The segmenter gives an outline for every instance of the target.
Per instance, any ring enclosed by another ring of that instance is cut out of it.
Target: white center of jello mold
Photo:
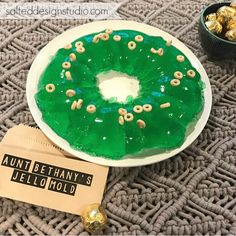
[[[114,99],[118,102],[123,103],[127,102],[127,97],[133,96],[131,97],[135,98],[138,96],[140,88],[139,84],[139,80],[135,77],[127,75],[127,74],[111,70],[109,71],[100,73],[96,76],[97,78],[97,86],[99,87],[100,91],[100,92],[105,100]]]

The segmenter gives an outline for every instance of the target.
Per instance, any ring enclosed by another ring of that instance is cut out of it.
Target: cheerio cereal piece
[[[79,109],[81,109],[83,102],[82,98],[81,100],[80,98],[77,102],[76,108]]]
[[[152,109],[152,105],[148,104],[144,104],[143,106],[143,110],[146,112],[150,112]]]
[[[150,51],[151,52],[154,54],[158,54],[159,56],[163,56],[164,52],[165,51],[161,48],[160,48],[156,50],[155,48],[151,48]]]
[[[136,43],[134,41],[130,41],[128,44],[128,48],[131,50],[134,50],[136,47]]]
[[[132,113],[128,113],[124,115],[124,120],[128,122],[133,121],[134,117]]]
[[[92,105],[88,105],[86,109],[87,112],[90,113],[95,113],[96,111],[96,106],[91,104]]]
[[[137,106],[134,106],[133,111],[136,113],[142,113],[143,109],[143,107],[139,105],[135,105]]]
[[[104,33],[100,33],[96,35],[99,37],[100,39],[102,37]]]
[[[121,36],[119,35],[114,35],[113,38],[114,41],[120,41],[121,40]]]
[[[146,127],[146,124],[143,120],[139,119],[138,119],[136,123],[138,124],[139,128],[141,128],[141,129]]]
[[[161,48],[159,48],[156,52],[159,56],[163,56],[164,52],[165,51]]]
[[[46,87],[45,87],[47,92],[52,93],[55,89],[55,85],[51,83],[49,84],[47,84]]]
[[[82,46],[80,46],[76,48],[76,51],[81,54],[81,53],[85,52],[85,48]]]
[[[153,48],[151,48],[150,51],[151,52],[155,54],[157,53],[157,50]]]
[[[191,78],[194,78],[196,74],[194,70],[188,70],[187,72],[187,76]]]
[[[76,56],[75,53],[72,53],[68,56],[70,57],[70,61],[72,61],[72,62],[76,60]]]
[[[172,45],[172,40],[167,40],[166,43],[167,48],[168,47]]]
[[[179,71],[177,71],[174,73],[174,77],[177,79],[182,79],[183,78],[183,74]]]
[[[73,102],[71,105],[71,110],[75,110],[77,105],[77,103],[78,102],[74,101]]]
[[[119,116],[119,119],[118,120],[120,125],[123,125],[124,123],[124,117],[123,116]]]
[[[180,80],[178,79],[172,79],[170,82],[170,83],[172,86],[176,86],[180,85]]]
[[[171,106],[172,105],[168,102],[166,103],[164,103],[160,105],[160,108],[164,109],[162,108],[167,108]]]
[[[103,41],[107,41],[109,38],[109,34],[107,33],[103,33],[101,37],[101,38]]]
[[[138,42],[142,42],[143,40],[143,36],[141,35],[136,35],[135,37],[135,41]]]
[[[64,69],[69,69],[71,66],[70,62],[64,62],[63,61],[62,66]]]
[[[75,47],[81,47],[82,46],[83,48],[83,42],[82,41],[78,41],[75,43]]]
[[[66,92],[66,96],[71,97],[72,97],[76,94],[75,90],[71,89],[68,89]]]
[[[113,30],[110,28],[109,28],[105,30],[106,33],[111,34],[112,34]]]
[[[177,59],[178,62],[184,62],[185,59],[183,55],[177,55],[176,59]]]
[[[119,114],[123,116],[126,114],[127,114],[127,110],[123,108],[119,108],[118,111]]]
[[[66,71],[65,74],[67,80],[72,80],[72,77],[70,71]]]
[[[71,106],[71,110],[80,109],[81,109],[83,102],[82,98],[81,100],[80,98],[77,102],[76,100],[74,101],[73,102]]]
[[[96,35],[94,36],[92,41],[94,42],[92,43],[98,43],[99,41],[99,37],[100,36]]]

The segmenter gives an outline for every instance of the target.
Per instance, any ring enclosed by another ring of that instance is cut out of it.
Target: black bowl
[[[207,7],[201,12],[199,24],[199,34],[202,46],[205,51],[210,58],[221,60],[219,59],[236,59],[236,42],[229,41],[218,36],[214,34],[208,30],[205,24],[205,18],[208,14],[216,12],[219,8],[226,5],[229,6],[231,2],[223,2],[219,3],[216,3],[211,5]]]

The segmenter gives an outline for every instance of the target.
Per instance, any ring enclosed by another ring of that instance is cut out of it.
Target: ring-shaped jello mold
[[[83,36],[68,44],[73,46],[59,49],[41,76],[38,86],[38,91],[35,96],[37,104],[42,114],[42,119],[60,136],[66,140],[73,148],[95,156],[100,156],[112,159],[121,159],[128,155],[133,156],[147,150],[163,152],[179,147],[183,143],[192,123],[196,122],[203,108],[203,85],[199,73],[191,64],[186,56],[179,50],[170,44],[168,40],[161,37],[156,37],[132,30],[111,30],[105,40],[100,36],[105,34],[105,31]],[[101,94],[97,85],[96,74],[111,70],[121,72],[138,78],[140,86],[139,96],[135,98],[127,97],[126,103],[119,103],[115,99],[105,100]],[[176,71],[182,73],[181,83],[176,86],[171,85]],[[55,88],[54,92],[48,92],[46,88],[47,84],[53,84]],[[185,60],[180,63],[176,60],[178,55],[183,55]],[[152,48],[157,51],[161,49],[162,55],[150,52]],[[73,96],[66,96],[66,91],[74,91]],[[126,114],[120,114],[121,108],[132,116]],[[136,43],[130,49],[130,42],[134,42],[136,37]],[[136,111],[140,106],[144,108]],[[76,42],[80,42],[79,48]],[[169,104],[163,107],[161,104]],[[137,36],[142,40],[137,40]],[[83,102],[78,104],[78,100]],[[72,61],[70,55],[73,55]]]

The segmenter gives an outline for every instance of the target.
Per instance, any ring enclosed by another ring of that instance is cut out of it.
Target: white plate
[[[79,158],[102,165],[110,166],[123,167],[140,166],[155,163],[170,158],[186,148],[196,139],[203,129],[208,119],[210,113],[212,102],[212,93],[208,77],[202,65],[196,57],[184,44],[174,37],[167,33],[157,28],[144,24],[131,21],[115,20],[110,20],[108,21],[99,21],[86,24],[73,28],[61,34],[51,41],[39,52],[32,65],[28,74],[26,89],[27,98],[29,107],[35,121],[46,136],[50,139],[57,145],[69,153]],[[40,111],[36,104],[34,96],[37,91],[37,87],[40,76],[50,61],[50,58],[55,54],[58,49],[62,47],[67,43],[73,41],[82,36],[103,30],[107,28],[111,28],[115,30],[128,29],[140,31],[149,35],[158,36],[162,36],[164,39],[173,41],[173,45],[184,53],[188,58],[194,67],[196,68],[205,84],[204,93],[204,98],[205,102],[203,111],[192,132],[187,137],[181,147],[168,152],[144,157],[128,158],[121,160],[111,160],[100,157],[93,157],[83,152],[72,149],[67,141],[58,136],[41,118],[42,116]]]

